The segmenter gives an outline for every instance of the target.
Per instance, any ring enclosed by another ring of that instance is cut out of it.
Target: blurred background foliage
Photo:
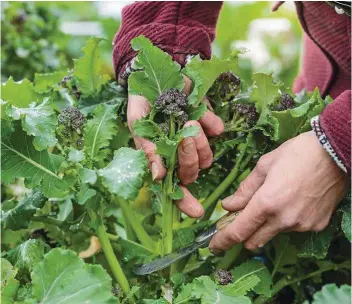
[[[11,75],[16,80],[20,80],[25,77],[33,80],[34,73],[44,73],[67,68],[73,66],[73,58],[80,57],[81,49],[87,37],[98,36],[106,38],[107,42],[101,46],[106,71],[113,76],[112,57],[112,40],[120,25],[121,9],[131,2],[61,2],[51,1],[49,2],[1,2],[1,82],[5,81]],[[262,2],[240,1],[237,2],[225,2],[219,18],[216,39],[213,44],[213,53],[219,57],[225,57],[229,56],[233,48],[245,48],[249,50],[243,55],[237,72],[240,77],[248,81],[253,71],[274,72],[274,76],[291,86],[298,70],[302,31],[299,24],[293,2],[287,2],[276,12],[271,11],[274,2]]]

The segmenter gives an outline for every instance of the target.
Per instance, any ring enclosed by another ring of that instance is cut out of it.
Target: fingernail
[[[188,140],[187,138],[183,144],[183,147],[182,147],[185,154],[191,154],[194,150],[194,142],[190,137]]]
[[[154,181],[158,176],[159,171],[158,173],[158,167],[156,163],[154,162],[153,161],[151,165],[152,177]]]
[[[232,196],[226,197],[223,201],[222,199],[222,204],[224,207],[228,207],[230,205],[234,198],[234,195],[230,195]]]
[[[225,251],[220,250],[211,248],[209,248],[210,251],[214,256],[219,257],[223,257],[225,255]]]

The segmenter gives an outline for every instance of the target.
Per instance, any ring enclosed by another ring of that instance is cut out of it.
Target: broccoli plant
[[[331,100],[321,98],[318,88],[310,94],[295,96],[282,84],[274,82],[271,75],[255,72],[252,84],[247,84],[236,75],[239,71],[236,52],[228,59],[201,60],[197,55],[183,69],[168,55],[153,45],[147,38],[141,36],[132,40],[132,46],[138,54],[134,63],[137,70],[130,75],[128,86],[129,93],[143,96],[149,101],[151,110],[146,117],[134,123],[133,128],[136,135],[148,138],[154,142],[167,170],[165,178],[160,182],[153,181],[143,151],[134,149],[126,118],[127,92],[103,72],[99,51],[100,38],[89,38],[83,50],[83,54],[69,71],[36,74],[33,83],[27,79],[17,82],[10,78],[1,86],[2,140],[1,144],[2,196],[1,225],[2,230],[1,297],[3,303],[147,303],[151,304],[212,303],[293,303],[327,298],[332,304],[347,302],[350,286],[322,285],[338,280],[339,284],[348,281],[350,276],[350,205],[348,201],[342,203],[328,227],[320,233],[285,233],[276,237],[256,253],[250,252],[238,243],[222,257],[214,257],[207,248],[200,249],[193,255],[179,261],[168,270],[141,277],[133,274],[133,266],[167,254],[194,242],[198,232],[223,215],[219,202],[235,190],[239,184],[252,170],[261,155],[272,150],[288,139],[308,130],[311,117],[320,113]],[[206,111],[205,96],[209,100],[214,112],[223,119],[227,130],[219,137],[210,139],[215,159],[211,168],[200,171],[198,181],[186,187],[203,205],[206,214],[200,219],[193,219],[180,214],[173,203],[184,196],[176,175],[178,146],[184,138],[198,135],[198,127],[184,127],[186,120],[199,120]],[[189,96],[183,93],[183,73],[192,80],[193,86]]]

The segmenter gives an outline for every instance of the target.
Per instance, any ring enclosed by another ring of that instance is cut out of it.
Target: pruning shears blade
[[[208,246],[209,239],[205,239],[200,242],[195,242],[184,248],[182,248],[172,253],[156,259],[148,263],[143,264],[135,266],[132,270],[136,275],[145,275],[150,274],[157,271],[162,270],[169,266],[175,262],[183,258],[194,252],[198,249],[204,247]]]
[[[197,237],[193,243],[172,253],[156,259],[152,261],[147,263],[134,266],[132,270],[136,275],[146,275],[164,269],[169,266],[173,263],[193,253],[198,249],[207,247],[212,237],[220,230],[224,228],[234,220],[238,216],[239,212],[229,212],[221,218],[216,222],[201,232]]]

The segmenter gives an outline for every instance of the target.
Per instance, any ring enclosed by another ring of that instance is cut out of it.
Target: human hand
[[[208,110],[199,121],[188,121],[183,127],[194,125],[201,127],[198,135],[184,139],[179,146],[178,151],[178,176],[183,185],[187,185],[192,183],[197,179],[199,169],[204,169],[211,166],[213,159],[213,154],[206,136],[218,136],[223,132],[224,128],[222,120],[212,112]],[[156,145],[152,142],[144,138],[133,136],[135,144],[138,149],[143,149],[146,154],[151,172],[154,180],[162,179],[166,175],[166,170],[162,163],[162,159],[156,152]],[[141,96],[129,95],[128,100],[127,117],[129,128],[133,134],[133,122],[144,117],[150,112],[150,106],[148,100]],[[184,198],[176,203],[179,209],[190,217],[199,217],[203,215],[204,211],[202,206],[190,193],[185,187],[181,186],[184,193]],[[188,78],[184,76],[185,85],[183,92],[188,95],[191,91],[192,85],[192,81]]]
[[[223,206],[226,210],[233,211],[243,210],[233,222],[214,236],[209,245],[214,253],[229,249],[235,244],[243,242],[245,247],[250,250],[254,250],[264,245],[278,233],[284,231],[321,231],[327,226],[334,211],[344,196],[348,188],[348,178],[334,162],[318,141],[315,134],[311,131],[302,134],[286,142],[278,148],[260,158],[258,164],[250,174],[240,185],[237,192],[223,200]]]

